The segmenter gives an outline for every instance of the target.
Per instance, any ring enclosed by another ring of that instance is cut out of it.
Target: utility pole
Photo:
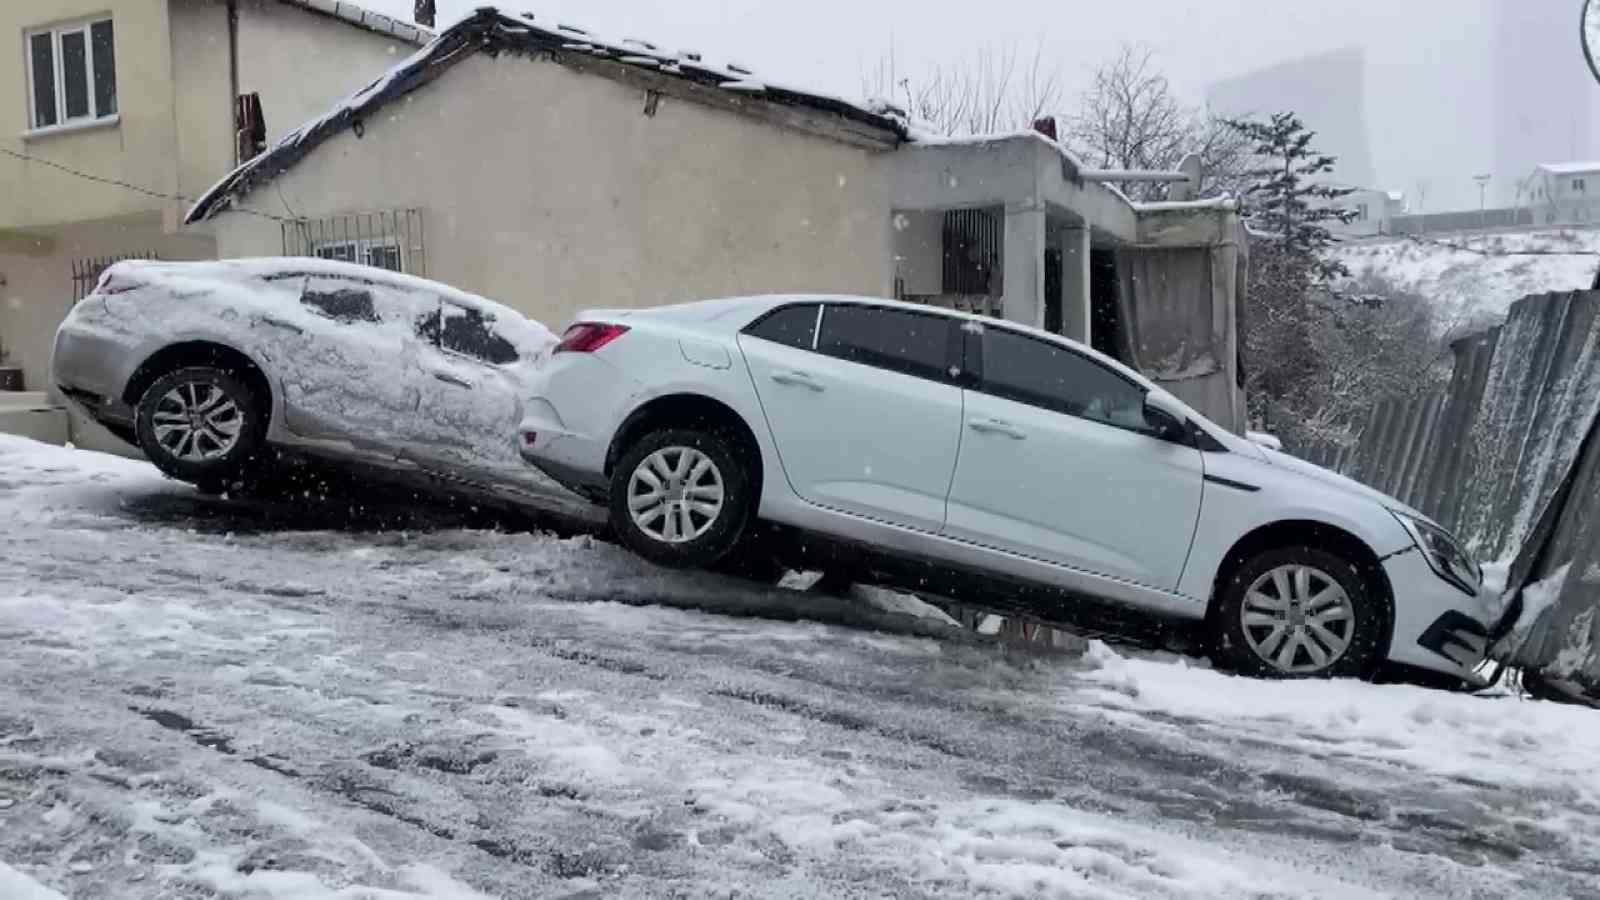
[[[1474,175],[1474,181],[1477,182],[1480,192],[1480,228],[1486,228],[1486,189],[1493,175],[1487,174]]]

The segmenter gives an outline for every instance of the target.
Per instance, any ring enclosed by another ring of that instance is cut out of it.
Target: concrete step
[[[127,444],[87,417],[61,404],[53,403],[46,392],[0,392],[0,432],[17,435],[60,446],[70,443],[76,447],[137,459],[145,458],[138,449]]]

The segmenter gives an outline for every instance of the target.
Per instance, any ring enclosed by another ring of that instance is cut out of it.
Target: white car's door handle
[[[303,334],[304,332],[302,328],[289,322],[268,316],[263,316],[258,319],[263,324],[298,334]]]
[[[435,371],[433,374],[436,379],[463,388],[471,388],[475,385],[471,382],[448,373]]]
[[[773,381],[781,385],[802,386],[814,391],[819,392],[824,390],[824,386],[808,373],[796,370],[784,372],[776,372],[770,376]]]
[[[1000,420],[990,419],[973,419],[968,422],[969,428],[980,433],[991,434],[1000,434],[1015,440],[1022,440],[1027,437],[1026,433],[1009,423]]]

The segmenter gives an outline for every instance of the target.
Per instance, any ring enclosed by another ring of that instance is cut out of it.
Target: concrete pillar
[[[1046,213],[1041,205],[1006,207],[1003,240],[1003,290],[1004,316],[1008,320],[1036,327],[1044,327],[1044,254],[1046,243]]]
[[[1063,228],[1060,233],[1062,266],[1061,297],[1063,335],[1087,345],[1091,339],[1091,316],[1090,233],[1087,228]]]

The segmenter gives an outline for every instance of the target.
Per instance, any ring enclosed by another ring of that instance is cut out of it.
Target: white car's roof
[[[694,321],[721,326],[719,330],[737,331],[769,310],[786,305],[800,303],[843,303],[869,305],[926,314],[933,313],[987,327],[1000,327],[1070,347],[1134,381],[1147,389],[1170,393],[1136,370],[1088,346],[1058,334],[1012,321],[935,306],[877,297],[835,294],[767,294],[728,297],[630,310],[598,310],[587,315]],[[1255,446],[1233,434],[1184,404],[1199,424],[1230,449],[1247,448],[1254,452]]]

